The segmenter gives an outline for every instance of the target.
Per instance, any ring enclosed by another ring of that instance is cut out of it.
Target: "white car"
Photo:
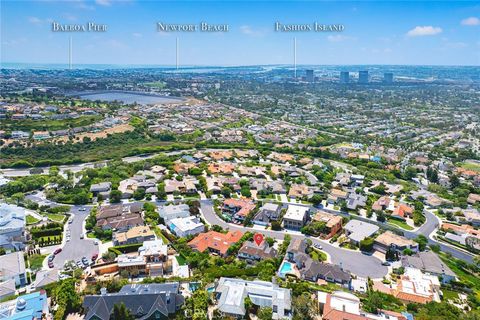
[[[99,244],[98,240],[94,240],[94,244],[97,245]]]

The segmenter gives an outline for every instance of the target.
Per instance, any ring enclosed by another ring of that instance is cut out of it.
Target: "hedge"
[[[133,244],[121,245],[108,248],[108,252],[112,252],[118,255],[124,253],[122,254],[134,252],[138,251],[138,247],[139,248],[144,244],[140,243],[135,243],[137,244]]]
[[[48,236],[54,236],[61,235],[63,231],[63,228],[59,227],[54,227],[56,228],[42,229],[34,229],[30,230],[30,233],[34,239],[35,239]]]

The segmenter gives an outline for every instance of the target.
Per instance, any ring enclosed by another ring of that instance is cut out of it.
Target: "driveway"
[[[91,209],[91,206],[72,206],[70,213],[74,215],[73,220],[71,224],[65,224],[71,233],[71,239],[69,242],[65,242],[62,248],[62,252],[57,255],[53,261],[55,269],[61,269],[66,261],[71,260],[78,261],[84,256],[91,260],[92,255],[99,252],[98,245],[94,245],[94,240],[88,238],[80,239],[80,235],[84,232],[83,228],[83,224]],[[86,211],[79,211],[82,207],[86,208]]]
[[[330,256],[332,263],[336,264],[356,275],[363,277],[369,277],[373,279],[382,279],[388,272],[388,268],[381,265],[381,261],[377,257],[362,254],[361,252],[344,249],[333,246],[327,242],[311,237],[306,236],[302,234],[282,231],[262,230],[261,233],[267,236],[280,240],[284,239],[285,234],[289,234],[294,239],[302,239],[307,238],[311,239],[314,244],[320,244],[325,252],[327,252]],[[256,232],[256,229],[228,223],[224,221],[215,214],[212,203],[208,200],[201,201],[201,207],[204,218],[209,224],[218,225],[225,229],[234,230],[239,230],[243,232],[250,231]]]

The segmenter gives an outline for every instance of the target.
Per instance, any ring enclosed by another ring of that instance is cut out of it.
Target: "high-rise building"
[[[306,72],[306,81],[309,82],[314,82],[314,71],[310,69],[307,69]]]
[[[358,82],[364,84],[368,83],[369,81],[369,76],[368,71],[359,71],[359,77]]]
[[[393,73],[389,72],[388,73],[384,73],[384,82],[387,83],[393,83]]]
[[[347,71],[344,71],[340,72],[340,83],[347,84],[345,83],[349,83],[349,72]]]

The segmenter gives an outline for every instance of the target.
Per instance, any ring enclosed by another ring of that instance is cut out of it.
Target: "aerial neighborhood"
[[[480,313],[480,109],[478,67],[372,66],[365,71],[356,66],[329,66],[293,69],[284,65],[196,69],[149,68],[63,69],[1,69],[0,88],[0,320],[102,320],[163,319],[194,320],[212,319],[371,320],[478,320]],[[136,1],[95,1],[107,9],[119,5],[134,9]],[[333,45],[353,37],[327,38]],[[87,1],[67,1],[65,5],[86,6]],[[245,26],[244,36],[262,37]]]
[[[201,299],[206,299],[205,317],[246,317],[254,309],[268,309],[273,319],[293,318],[297,302],[292,293],[299,284],[313,289],[312,296],[302,295],[301,301],[315,309],[325,319],[360,317],[367,319],[411,319],[413,313],[401,306],[449,301],[463,308],[469,308],[465,281],[456,272],[458,259],[478,253],[479,245],[477,194],[469,193],[466,206],[445,205],[451,202],[423,185],[418,171],[409,178],[380,179],[358,168],[315,158],[299,157],[285,153],[235,149],[205,149],[191,152],[168,153],[135,161],[114,161],[77,170],[53,166],[41,173],[15,177],[6,169],[2,189],[6,202],[1,204],[2,297],[19,297],[4,304],[12,318],[19,312],[18,305],[25,301],[29,312],[50,316],[60,300],[43,301],[52,290],[69,290],[82,303],[65,318],[76,315],[88,319],[103,319],[114,311],[120,300],[138,319],[162,314],[168,317],[186,311],[191,300],[195,311]],[[373,307],[373,299],[385,299],[380,306]],[[338,307],[337,299],[345,302],[345,307]],[[164,299],[161,305],[150,299]],[[261,292],[264,300],[254,298]],[[432,199],[444,201],[439,206]]]

